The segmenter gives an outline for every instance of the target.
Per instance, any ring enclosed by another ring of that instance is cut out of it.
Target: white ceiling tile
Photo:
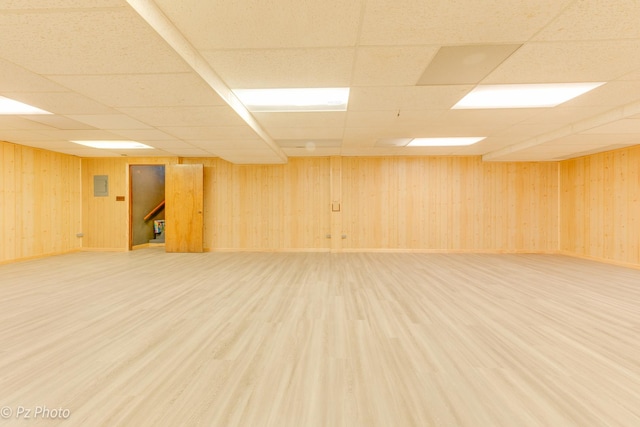
[[[355,48],[308,48],[306,49],[268,49],[207,51],[203,53],[210,64],[230,88],[238,89],[259,88],[335,87],[349,87],[355,54]]]
[[[143,143],[152,147],[163,150],[179,149],[184,148],[190,146],[184,141],[175,139],[173,140],[145,140]],[[190,148],[195,148],[194,146]]]
[[[183,126],[181,127],[160,127],[160,129],[171,135],[184,140],[206,140],[229,139],[235,140],[256,137],[255,133],[249,126],[213,126],[205,127]]]
[[[177,139],[175,137],[159,130],[155,129],[147,129],[143,130],[135,129],[114,129],[116,130],[111,130],[111,132],[121,137],[128,139],[146,143],[146,141],[155,141],[159,140],[164,141],[174,141]]]
[[[279,140],[275,141],[277,145],[283,148],[302,148],[310,150],[314,149],[323,148],[334,148],[342,146],[342,142],[340,139],[324,140],[316,139],[312,140],[304,139],[288,139],[286,140]]]
[[[613,107],[609,104],[600,105],[596,104],[592,106],[582,107],[575,107],[568,103],[550,109],[541,109],[538,113],[533,115],[529,118],[520,123],[523,125],[531,125],[529,124],[541,125],[541,128],[556,127],[560,125],[572,124],[598,115],[610,110]]]
[[[191,144],[198,148],[204,149],[208,151],[216,152],[222,151],[245,150],[264,150],[264,143],[261,139],[253,138],[255,139],[233,140],[219,140],[213,141],[209,140],[205,141],[187,141]]]
[[[627,104],[637,101],[640,93],[640,81],[611,81],[591,91],[561,105],[563,107],[609,107]]]
[[[24,118],[30,121],[39,123],[48,126],[52,128],[63,130],[72,130],[95,129],[95,127],[75,120],[64,116],[54,115],[35,115],[31,116],[24,116]]]
[[[115,107],[170,106],[193,106],[226,105],[224,101],[199,77],[194,73],[169,73],[167,74],[141,74],[69,76],[50,76],[51,79],[73,90],[83,94],[107,105]]]
[[[116,134],[103,130],[40,130],[39,133],[42,137],[39,139],[44,140],[61,140],[65,141],[76,140],[114,140],[120,139]]]
[[[343,112],[281,112],[277,113],[253,113],[253,115],[260,124],[267,129],[274,127],[343,127],[344,125],[347,113]]]
[[[167,149],[167,151],[174,155],[182,157],[210,157],[215,156],[214,154],[204,150],[197,148],[188,148],[184,148],[176,149]]]
[[[347,128],[382,128],[399,129],[414,128],[418,130],[424,129],[441,123],[441,119],[446,112],[442,110],[423,110],[419,111],[400,111],[400,115],[397,111],[356,111],[347,113]]]
[[[357,56],[353,73],[352,86],[414,86],[429,63],[438,50],[437,46],[385,46],[383,47],[360,47],[357,51]]]
[[[0,115],[0,130],[29,130],[48,129],[52,129],[51,126],[36,120],[30,120],[31,115],[26,117],[11,115]]]
[[[386,87],[382,86],[372,87],[355,87],[351,89],[348,107],[348,112],[359,111],[386,111],[411,110],[448,110],[473,88],[470,84],[461,86],[432,86]]]
[[[246,124],[230,107],[224,106],[182,106],[178,107],[125,107],[118,110],[154,127],[170,127],[193,126],[197,127],[218,126],[245,126]]]
[[[554,41],[559,40],[603,40],[640,38],[640,27],[638,23],[640,16],[640,3],[636,0],[618,0],[614,2],[603,0],[582,0],[571,3],[554,21],[535,36],[534,40]]]
[[[188,67],[152,29],[128,6],[112,9],[45,10],[41,12],[0,14],[0,25],[2,29],[3,41],[0,45],[0,56],[10,61],[39,74],[67,74],[72,75],[91,74],[189,72]]]
[[[611,81],[640,67],[640,55],[638,55],[638,40],[623,40],[621,41],[575,42],[539,43],[527,43],[517,51],[481,83],[488,84],[527,83]]]
[[[242,1],[212,2],[196,0],[185,0],[178,2],[174,0],[155,0],[161,9],[195,47],[202,50],[228,49],[343,46],[355,46],[363,0],[354,0],[346,2],[341,0],[326,0],[319,2],[292,0],[281,0],[276,3],[257,0]]]
[[[0,127],[0,141],[4,141],[18,143],[25,143],[29,141],[40,141],[47,138],[40,133],[40,131],[34,130],[21,130],[7,129],[3,127]]]
[[[1,58],[0,59],[0,92],[64,92],[68,90],[60,85],[46,78],[17,65],[11,63]]]
[[[109,115],[69,115],[70,118],[78,121],[98,128],[119,129],[150,129],[150,126],[147,125],[124,114],[113,114]]]
[[[435,45],[485,43],[496,43],[526,41],[561,11],[571,0],[539,0],[534,2],[526,0],[501,0],[452,2],[448,0],[368,0],[363,21],[360,40],[360,45],[392,45],[399,44],[410,45],[431,44]]]
[[[341,139],[343,134],[343,128],[326,128],[320,127],[316,128],[308,127],[304,128],[286,127],[269,128],[269,135],[274,139]]]
[[[45,9],[62,9],[85,8],[98,8],[121,7],[123,3],[122,0],[93,0],[89,1],[85,0],[3,0],[2,5],[2,11],[15,11],[22,10]]]

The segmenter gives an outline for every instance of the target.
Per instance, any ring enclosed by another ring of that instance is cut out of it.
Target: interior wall
[[[564,161],[560,165],[561,176],[560,243],[561,250],[566,253],[600,260],[640,266],[640,147],[632,147]]]
[[[347,235],[342,247],[347,250],[378,249],[402,249],[448,251],[553,252],[558,250],[558,163],[483,163],[480,157],[402,157],[382,158],[344,157],[342,170],[343,232]]]
[[[46,255],[62,253],[80,249],[82,240],[75,235],[81,231],[81,160],[76,157],[18,145],[0,141],[0,262],[16,260]]]
[[[218,158],[180,159],[182,163],[204,163],[204,250],[331,250],[332,223],[339,219],[345,239],[340,241],[342,250],[411,250],[521,252],[553,252],[558,250],[558,163],[483,163],[479,157],[387,157],[383,158],[339,157],[336,163],[341,171],[341,211],[332,214],[332,163],[330,158],[291,158],[286,165],[234,165]],[[95,174],[110,174],[111,192],[109,198],[94,198],[89,187],[84,189],[84,248],[122,249],[127,247],[127,203],[115,201],[115,195],[126,195],[126,172],[128,163],[167,163],[178,159],[83,159],[83,179],[87,187]]]
[[[171,164],[177,162],[177,158],[171,157],[166,158],[152,157],[148,158],[140,157],[121,157],[117,158],[82,158],[82,227],[84,234],[82,245],[83,249],[89,250],[93,249],[123,251],[129,249],[129,204],[128,169],[130,164]],[[109,179],[109,195],[105,197],[95,197],[93,191],[93,175],[107,175]],[[124,197],[121,201],[117,200],[117,196]]]
[[[331,232],[330,215],[329,158],[291,158],[285,165],[235,165],[220,159],[182,159],[182,163],[202,163],[204,167],[204,250],[330,250],[330,241],[326,236]]]

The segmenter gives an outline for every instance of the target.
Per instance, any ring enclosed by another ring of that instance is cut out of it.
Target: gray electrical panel
[[[108,175],[94,175],[93,179],[94,183],[94,197],[104,197],[108,196]]]

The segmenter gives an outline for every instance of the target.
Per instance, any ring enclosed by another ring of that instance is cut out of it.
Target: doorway
[[[164,244],[164,228],[165,212],[164,208],[165,194],[165,165],[129,165],[129,171],[130,195],[129,250]]]

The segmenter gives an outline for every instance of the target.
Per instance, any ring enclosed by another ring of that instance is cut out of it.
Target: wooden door
[[[190,164],[186,165],[167,165],[165,191],[166,201],[165,248],[166,252],[203,252],[203,164]]]

